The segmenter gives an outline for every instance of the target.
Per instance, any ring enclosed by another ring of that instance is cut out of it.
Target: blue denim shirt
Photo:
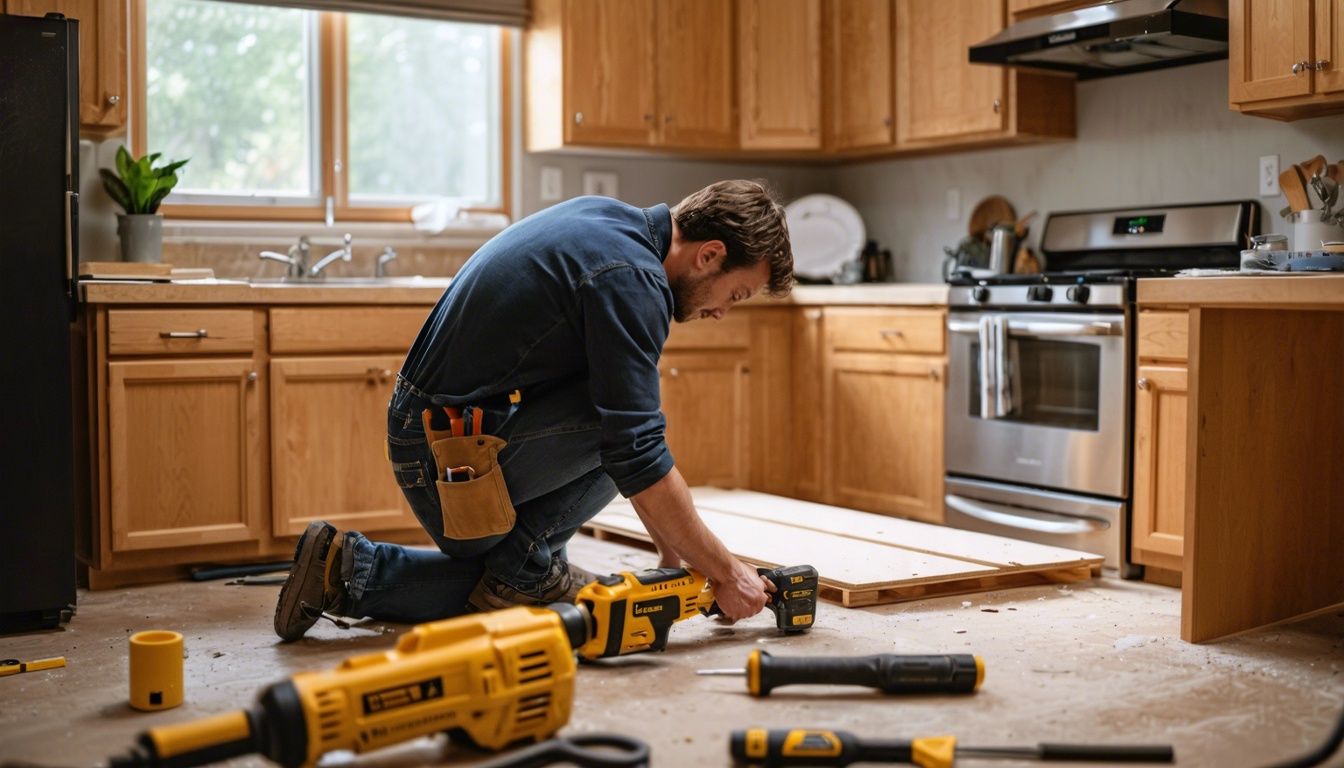
[[[435,307],[409,353],[401,375],[420,390],[442,396],[451,404],[471,404],[496,398],[516,388],[527,391],[580,378],[586,379],[601,426],[600,460],[623,496],[635,495],[663,477],[674,464],[664,438],[665,421],[660,409],[659,359],[673,316],[673,297],[662,262],[668,252],[672,230],[670,212],[664,204],[643,210],[606,197],[580,197],[554,206],[519,221],[490,240],[469,259]]]

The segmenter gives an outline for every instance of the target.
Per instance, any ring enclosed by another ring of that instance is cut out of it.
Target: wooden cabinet
[[[720,0],[556,0],[540,0],[533,4],[533,19],[527,34],[527,140],[531,151],[574,146],[721,148],[737,144],[733,79],[733,6]]]
[[[113,133],[124,127],[126,121],[127,5],[125,0],[4,0],[4,12],[17,15],[40,16],[55,12],[80,21],[79,57],[80,65],[80,120],[82,128],[93,132]]]
[[[1073,76],[968,63],[967,48],[999,32],[1005,24],[1003,0],[896,0],[896,115],[898,148],[913,149],[1071,138],[1076,128]]]
[[[821,148],[821,0],[738,0],[738,74],[741,122],[741,147],[749,149],[792,150]]]
[[[107,406],[111,550],[122,551],[184,547],[253,540],[260,534],[262,511],[261,458],[263,454],[259,415],[259,389],[265,385],[252,359],[168,359],[113,361],[107,368]]]
[[[1229,100],[1233,109],[1277,119],[1289,120],[1344,111],[1344,9],[1337,0],[1231,0],[1229,4]]]
[[[945,314],[940,310],[853,307],[824,309],[823,319],[825,344],[821,403],[820,441],[825,457],[824,494],[826,503],[934,522],[943,520],[943,421],[946,361],[944,340]]]
[[[891,146],[894,142],[894,114],[893,9],[892,0],[827,0],[825,7],[826,59],[827,147],[838,150]]]
[[[1182,571],[1182,562],[1186,504],[1186,486],[1188,317],[1185,311],[1145,311],[1139,315],[1137,335],[1138,364],[1134,397],[1134,433],[1133,500],[1131,523],[1132,560],[1137,563],[1178,572]]]

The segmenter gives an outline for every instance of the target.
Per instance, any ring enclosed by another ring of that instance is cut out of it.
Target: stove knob
[[[989,288],[982,286],[977,286],[972,291],[972,297],[974,301],[982,304],[988,302],[990,295]]]
[[[1085,285],[1076,285],[1069,288],[1066,293],[1066,298],[1071,301],[1080,304],[1086,304],[1088,300],[1090,292],[1090,288]]]
[[[1032,301],[1049,302],[1052,300],[1053,290],[1050,286],[1044,285],[1037,285],[1028,287],[1028,300]]]

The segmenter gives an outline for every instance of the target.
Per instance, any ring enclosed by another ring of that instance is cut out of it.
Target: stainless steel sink
[[[363,277],[346,277],[332,276],[313,279],[307,278],[277,277],[253,277],[248,279],[249,284],[263,286],[306,287],[407,287],[446,288],[451,282],[451,277],[431,276],[411,276]]]

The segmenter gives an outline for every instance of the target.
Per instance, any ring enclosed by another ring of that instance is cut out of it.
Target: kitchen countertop
[[[161,283],[122,281],[80,281],[82,301],[96,304],[431,304],[437,301],[450,282],[450,277],[422,278],[397,278],[395,282],[382,284],[322,283],[250,283],[244,280],[217,279]],[[788,298],[774,299],[763,295],[746,302],[743,306],[797,305],[802,306],[847,305],[946,306],[948,287],[944,284],[892,283],[836,286],[796,286]]]
[[[1140,305],[1191,305],[1215,307],[1320,309],[1344,309],[1344,274],[1285,274],[1264,276],[1232,275],[1225,277],[1155,278],[1139,279],[1137,286],[1137,300]]]

